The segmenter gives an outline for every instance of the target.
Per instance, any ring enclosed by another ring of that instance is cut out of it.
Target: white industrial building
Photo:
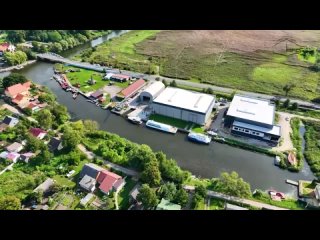
[[[151,102],[165,89],[165,85],[162,82],[158,81],[153,83],[149,86],[142,92],[141,91],[140,97],[141,101],[144,101]]]
[[[269,100],[260,99],[256,98],[238,95],[235,95],[226,114],[225,122],[225,126],[230,127],[232,133],[239,135],[246,136],[267,141],[274,142],[278,142],[281,136],[281,127],[277,125],[274,125],[275,115],[275,105],[271,104]]]
[[[215,98],[211,95],[179,89],[179,88],[168,87],[160,93],[153,101],[152,105],[153,113],[170,117],[178,119],[199,124],[204,125],[210,117],[213,108],[215,103]]]

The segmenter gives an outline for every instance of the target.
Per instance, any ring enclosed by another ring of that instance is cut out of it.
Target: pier
[[[290,184],[294,186],[297,186],[298,188],[299,184],[297,181],[289,180],[291,179],[286,179],[286,183]]]

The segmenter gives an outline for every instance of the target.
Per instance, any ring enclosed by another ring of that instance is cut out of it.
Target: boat
[[[87,99],[87,102],[94,103],[93,100]]]
[[[191,141],[205,144],[209,144],[211,142],[212,138],[209,136],[203,134],[191,132],[188,135],[188,139]]]
[[[73,99],[76,99],[78,95],[78,93],[74,93],[73,95]]]
[[[275,156],[274,160],[274,164],[278,166],[280,165],[281,159],[279,156]]]
[[[178,129],[177,128],[170,125],[165,124],[157,122],[152,120],[148,120],[146,124],[146,126],[154,129],[166,132],[175,134],[176,133]]]
[[[291,165],[295,166],[297,164],[297,160],[295,154],[292,152],[291,151],[288,155],[288,161]]]
[[[274,196],[281,199],[285,199],[286,197],[284,193],[273,190],[269,190],[269,192],[268,192],[271,197],[275,197]]]
[[[218,134],[216,132],[212,131],[207,131],[207,134],[211,136],[218,136]]]
[[[138,125],[142,124],[142,122],[141,118],[137,117],[128,117],[128,120],[133,123],[136,124],[140,124]]]

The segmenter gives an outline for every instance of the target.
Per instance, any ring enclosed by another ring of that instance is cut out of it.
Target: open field
[[[164,76],[208,83],[243,90],[278,95],[286,95],[282,88],[288,83],[296,85],[289,92],[288,96],[309,100],[316,99],[320,95],[319,73],[309,69],[315,61],[314,57],[303,58],[295,51],[303,46],[320,47],[320,31],[282,31],[278,30],[264,31],[223,31],[219,30],[211,31],[176,30],[174,31],[132,31],[100,46],[88,56],[84,56],[84,60],[142,72],[158,73],[155,69],[160,69],[160,75]]]

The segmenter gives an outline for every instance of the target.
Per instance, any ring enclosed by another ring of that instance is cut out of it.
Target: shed
[[[165,89],[165,85],[161,82],[158,81],[153,83],[149,86],[143,91],[141,92],[140,97],[141,101],[144,101],[151,102]]]
[[[177,204],[172,203],[169,201],[163,198],[162,198],[160,203],[158,205],[156,209],[157,210],[181,210],[181,206]]]
[[[91,94],[90,96],[93,98],[97,99],[103,96],[103,92],[99,90],[97,90],[97,91]]]
[[[83,206],[86,206],[94,196],[92,193],[88,193],[85,197],[80,200],[80,204]]]
[[[79,183],[80,187],[87,191],[92,192],[95,190],[96,180],[93,178],[87,175],[85,175],[81,180]]]
[[[41,184],[35,189],[34,188],[34,192],[37,192],[41,190],[44,192],[47,192],[51,187],[52,186],[54,185],[55,181],[53,179],[49,178]]]

